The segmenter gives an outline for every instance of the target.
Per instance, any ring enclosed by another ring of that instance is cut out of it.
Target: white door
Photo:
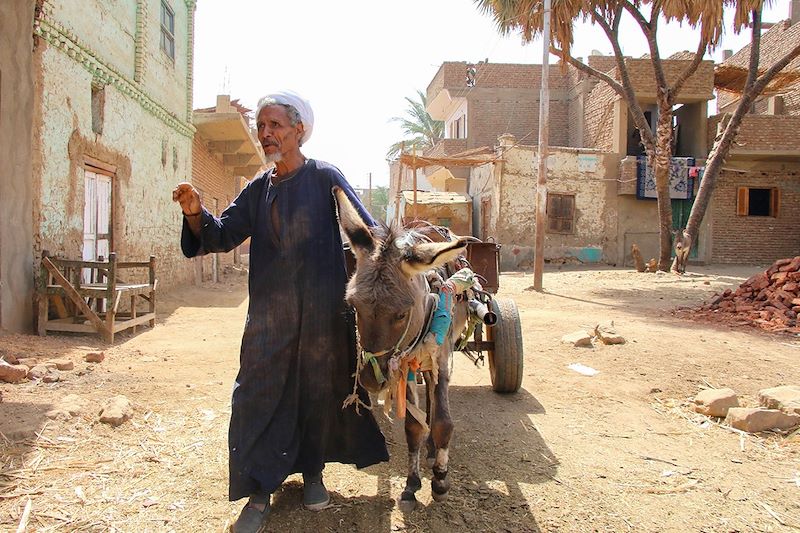
[[[111,224],[111,192],[112,186],[111,177],[86,170],[85,175],[84,233],[82,256],[83,260],[96,260],[101,256],[107,260],[110,252]],[[91,269],[83,269],[83,282],[88,283],[95,281],[90,279]]]

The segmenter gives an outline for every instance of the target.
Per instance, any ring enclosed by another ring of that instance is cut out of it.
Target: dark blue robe
[[[269,186],[269,172],[251,181],[218,219],[204,209],[200,239],[195,237],[184,220],[181,246],[187,258],[213,252],[228,252],[250,236],[249,306],[241,348],[240,368],[234,387],[229,435],[230,469],[229,499],[237,500],[261,489],[271,493],[292,473],[313,473],[321,471],[325,462],[339,462],[364,467],[388,460],[385,440],[371,412],[362,409],[358,416],[352,406],[342,410],[342,402],[352,391],[356,354],[354,316],[343,299],[347,278],[332,186],[342,187],[368,224],[375,224],[339,170],[330,164],[309,159],[294,176]],[[277,202],[280,236],[276,235],[269,212],[272,204]],[[361,389],[361,400],[368,403],[367,393]]]

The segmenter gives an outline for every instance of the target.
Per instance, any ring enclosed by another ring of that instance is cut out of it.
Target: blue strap
[[[437,308],[434,313],[431,325],[430,330],[435,336],[436,344],[442,345],[449,330],[452,320],[451,312],[452,302],[452,293],[444,288],[439,293]]]

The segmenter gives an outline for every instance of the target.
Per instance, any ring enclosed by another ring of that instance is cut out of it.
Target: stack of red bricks
[[[726,313],[738,320],[744,321],[766,330],[776,332],[800,333],[797,317],[800,313],[800,256],[778,260],[765,271],[751,277],[734,290],[728,289],[701,308],[701,312]]]

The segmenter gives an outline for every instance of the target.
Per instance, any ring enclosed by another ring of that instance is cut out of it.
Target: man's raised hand
[[[178,202],[185,216],[195,216],[200,214],[202,210],[199,193],[189,182],[182,182],[177,185],[172,194],[173,201]]]

